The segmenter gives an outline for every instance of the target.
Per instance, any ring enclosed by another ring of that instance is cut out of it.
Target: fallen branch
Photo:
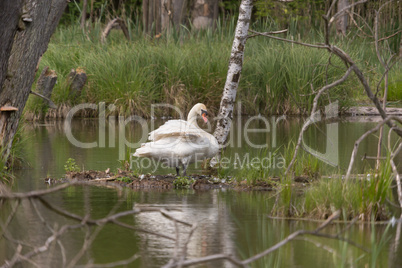
[[[119,18],[116,18],[110,21],[109,22],[102,33],[101,38],[101,42],[102,44],[105,43],[108,36],[113,28],[113,27],[120,26],[120,27],[124,34],[128,41],[129,39],[130,41],[130,36],[126,25],[124,21],[123,20]]]

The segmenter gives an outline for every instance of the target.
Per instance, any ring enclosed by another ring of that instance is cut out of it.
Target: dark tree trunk
[[[187,0],[143,0],[142,4],[143,18],[144,32],[154,36],[161,34],[164,30],[170,31],[174,27],[178,32],[180,25],[184,23],[186,18],[187,4]]]
[[[84,31],[86,28],[86,24],[85,26],[86,22],[87,12],[88,0],[83,0],[83,6],[81,14],[81,27]]]
[[[194,28],[199,29],[212,27],[216,22],[216,20],[218,16],[218,1],[214,0],[195,0],[194,3],[191,14],[192,14],[192,23]]]
[[[344,13],[340,15],[337,19],[336,26],[337,30],[337,34],[345,36],[347,32],[348,20],[348,13],[345,11]],[[337,8],[338,12],[347,7],[348,5],[349,7],[349,1],[347,0],[338,0]]]
[[[22,14],[22,0],[18,0],[10,1],[4,0],[0,2],[0,24],[1,28],[0,35],[0,85],[3,84],[5,79],[6,79],[8,67],[8,60],[11,50],[14,38],[18,28],[18,21]],[[0,86],[0,95],[2,91],[2,87]]]
[[[9,154],[12,142],[17,129],[19,120],[29,95],[39,59],[46,50],[51,36],[52,35],[67,4],[67,0],[43,0],[39,1],[31,0],[25,0],[23,7],[21,1],[0,1],[0,26],[1,30],[0,47],[1,54],[0,55],[1,70],[0,85],[0,107],[10,106],[19,109],[15,111],[0,112],[0,151],[2,159],[7,159]]]

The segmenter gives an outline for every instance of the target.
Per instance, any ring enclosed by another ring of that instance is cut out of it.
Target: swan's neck
[[[187,122],[188,122],[196,126],[198,126],[197,121],[197,116],[198,114],[194,108],[192,109],[191,109],[189,113],[187,118]]]

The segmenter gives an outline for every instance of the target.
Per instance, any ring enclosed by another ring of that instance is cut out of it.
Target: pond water
[[[189,190],[118,190],[105,187],[89,186],[75,186],[44,197],[49,203],[82,216],[89,214],[94,220],[116,212],[129,210],[134,206],[170,207],[181,211],[170,211],[175,217],[198,225],[188,245],[188,259],[221,253],[231,254],[241,259],[250,257],[277,243],[291,233],[299,229],[314,230],[321,223],[270,219],[266,217],[274,204],[274,193],[259,191],[242,192],[222,189],[205,191]],[[125,158],[127,151],[135,151],[127,147],[129,143],[137,147],[148,132],[143,121],[120,123],[115,121],[103,123],[96,120],[75,120],[67,127],[62,120],[40,123],[26,123],[23,130],[24,142],[24,154],[29,166],[15,172],[16,180],[13,186],[16,191],[26,191],[51,187],[43,182],[46,176],[58,178],[64,175],[64,166],[68,158],[73,158],[82,169],[115,170],[122,166],[118,158]],[[254,267],[362,267],[370,263],[375,267],[402,267],[401,226],[359,224],[351,226],[345,234],[347,238],[363,245],[376,254],[369,255],[360,249],[339,241],[307,236],[303,236],[253,264]],[[246,164],[256,157],[272,154],[266,164],[279,170],[284,147],[297,137],[304,119],[272,117],[266,119],[246,117],[235,119],[230,143],[225,152],[229,165],[227,174],[236,174],[238,166],[252,169]],[[150,234],[138,232],[113,225],[107,225],[102,228],[91,228],[98,234],[80,259],[77,265],[107,263],[129,258],[137,253],[139,258],[130,264],[122,267],[160,267],[167,263],[174,252],[175,245],[173,241]],[[372,122],[358,122],[354,119],[315,123],[305,135],[305,145],[318,153],[331,165],[325,164],[327,175],[346,170],[355,140],[376,124]],[[42,221],[29,201],[23,201],[10,225],[8,235],[29,245],[42,245],[51,234]],[[62,237],[59,244],[32,259],[41,267],[62,267],[76,256],[82,247],[87,230],[79,229],[70,231]],[[121,221],[151,231],[175,237],[175,225],[158,212],[149,212],[133,216],[124,217]],[[354,172],[361,173],[367,171],[374,165],[373,160],[360,160],[363,155],[376,156],[377,139],[373,136],[361,143]],[[65,224],[77,223],[49,210],[36,199],[35,203],[41,215],[50,226],[56,229]],[[173,173],[174,169],[163,169],[154,165],[131,159],[132,166],[142,173],[152,172],[159,174]],[[13,256],[17,244],[7,241],[3,238],[0,242],[0,264]],[[325,229],[325,233],[334,234],[346,227],[346,224],[334,224]],[[4,223],[11,208],[7,203],[2,208],[1,218]],[[206,267],[233,267],[227,262],[211,262]],[[180,225],[180,239],[184,240],[191,228]],[[195,164],[189,168],[188,174],[203,172],[201,166]],[[150,129],[163,124],[162,120],[146,121]],[[391,136],[391,145],[397,141],[396,136]],[[22,267],[35,267],[26,261]],[[397,163],[402,163],[402,155],[398,155]],[[375,117],[365,120],[358,121],[376,121]],[[139,163],[147,167],[138,167]]]

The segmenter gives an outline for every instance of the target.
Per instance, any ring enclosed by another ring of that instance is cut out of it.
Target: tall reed
[[[95,103],[102,101],[117,105],[117,112],[124,115],[133,114],[149,116],[150,104],[165,102],[176,105],[186,111],[195,102],[204,102],[215,114],[219,108],[220,96],[224,86],[233,37],[235,23],[234,19],[218,23],[215,30],[190,31],[184,26],[177,32],[165,33],[159,38],[152,38],[142,33],[141,28],[137,23],[127,19],[132,41],[127,41],[120,31],[112,31],[106,44],[100,44],[100,38],[103,25],[96,22],[86,36],[77,25],[59,27],[42,59],[39,70],[47,65],[58,73],[58,81],[51,99],[58,105],[73,105],[86,102]],[[318,89],[342,76],[344,72],[343,64],[333,56],[329,64],[330,55],[325,51],[298,46],[262,37],[256,37],[248,40],[246,49],[241,81],[238,92],[238,99],[243,102],[243,113],[252,114],[299,114],[308,112],[311,108],[314,94]],[[378,82],[381,76],[381,67],[374,64],[376,56],[372,44],[359,39],[350,40],[346,39],[338,40],[340,47],[348,51],[362,68],[373,86]],[[352,75],[346,82],[330,92],[320,102],[324,105],[331,101],[339,100],[341,106],[350,106],[353,99],[365,97],[363,91],[356,88],[357,80]],[[68,90],[67,76],[72,68],[83,68],[88,75],[88,80],[80,98],[72,99]],[[44,109],[37,105],[38,100],[32,97],[28,105],[28,111],[36,113]],[[305,39],[312,42],[321,42],[322,33],[312,31]],[[260,29],[276,26],[265,22],[255,22],[253,28]],[[286,37],[294,39],[304,39],[299,36],[288,33]],[[402,70],[399,66],[393,75],[398,76]]]

